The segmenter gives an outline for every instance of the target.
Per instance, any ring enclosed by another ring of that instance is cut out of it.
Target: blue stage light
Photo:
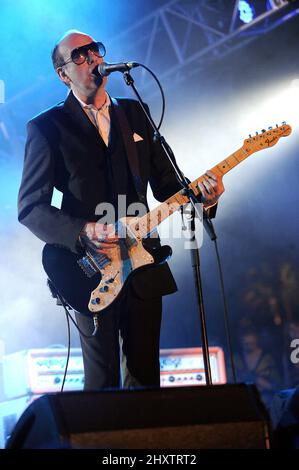
[[[255,11],[253,6],[251,3],[244,0],[240,0],[239,3],[238,7],[240,20],[244,23],[250,23],[253,19],[255,15]]]

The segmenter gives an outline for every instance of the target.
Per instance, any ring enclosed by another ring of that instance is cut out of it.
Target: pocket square
[[[142,141],[144,140],[141,136],[136,133],[134,133],[133,136],[134,142]]]

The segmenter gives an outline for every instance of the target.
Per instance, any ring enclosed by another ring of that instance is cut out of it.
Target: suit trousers
[[[160,367],[159,358],[161,317],[162,319],[162,297],[144,299],[137,295],[133,287],[129,285],[122,299],[100,317],[99,330],[93,338],[86,338],[80,334],[85,376],[84,390],[91,391],[106,388],[130,388],[146,386],[160,386]],[[76,317],[78,325],[85,335],[91,335],[93,328],[93,319],[76,312]]]

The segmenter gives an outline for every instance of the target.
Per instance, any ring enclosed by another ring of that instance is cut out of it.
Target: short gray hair
[[[59,50],[59,46],[60,42],[58,42],[54,47],[51,54],[52,61],[54,69],[56,70],[64,64],[64,59],[62,55]]]

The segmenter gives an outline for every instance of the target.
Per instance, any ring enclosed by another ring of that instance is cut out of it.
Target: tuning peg
[[[258,132],[256,130],[256,136],[258,136]]]
[[[278,128],[278,124],[276,124],[277,129]]]
[[[249,138],[252,138],[252,136],[253,135],[249,134]]]
[[[261,132],[264,133],[267,131],[264,129],[262,129]]]
[[[270,127],[269,125],[268,130],[272,130],[273,129],[271,125]]]
[[[286,121],[284,121],[283,120],[282,125],[286,125]]]

